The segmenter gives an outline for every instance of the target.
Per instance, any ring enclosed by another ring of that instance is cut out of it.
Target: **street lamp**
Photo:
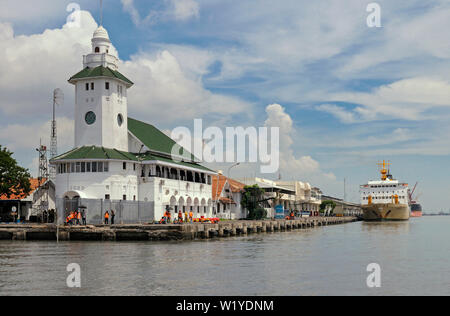
[[[230,173],[231,169],[235,167],[240,165],[240,162],[234,164],[228,168],[228,174],[227,172],[228,178],[230,177]]]

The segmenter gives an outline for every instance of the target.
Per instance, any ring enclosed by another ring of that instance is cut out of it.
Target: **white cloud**
[[[338,118],[341,122],[346,123],[353,123],[357,121],[355,113],[348,111],[344,108],[343,107],[332,104],[323,104],[316,107],[317,110],[329,113]]]
[[[50,142],[51,121],[41,122],[40,121],[29,124],[23,124],[19,123],[11,124],[2,127],[2,131],[0,134],[0,142],[10,149],[16,151],[16,150],[27,149],[33,150],[39,146],[40,141],[44,144],[48,146]],[[66,117],[57,117],[57,125],[58,147],[66,149],[73,148],[74,138],[74,125],[73,120]]]
[[[289,114],[287,114],[282,106],[278,104],[273,104],[266,107],[267,119],[265,122],[265,126],[270,127],[279,127],[280,131],[280,168],[282,172],[290,176],[297,175],[299,178],[305,175],[316,174],[320,174],[325,175],[325,174],[321,172],[319,163],[310,156],[308,155],[297,157],[294,153],[293,148],[297,147],[292,138],[294,132],[293,122]],[[328,178],[335,179],[334,175],[330,174],[326,174]]]
[[[434,114],[426,113],[433,109],[443,108],[450,109],[450,81],[431,78],[422,78],[418,77],[396,81],[391,84],[381,86],[368,93],[352,92],[336,94],[330,97],[334,100],[359,104],[361,105],[352,111],[336,106],[322,106],[317,109],[329,112],[338,117],[343,123],[350,123],[354,122],[356,117],[360,117],[362,121],[396,119],[411,120],[436,119],[440,118]]]
[[[144,17],[136,7],[134,0],[121,0],[123,10],[129,14],[133,22],[136,26],[140,26],[159,21],[185,21],[199,17],[200,8],[198,2],[194,0],[165,0],[165,7],[161,10],[150,10]]]
[[[161,122],[169,122],[180,121],[203,117],[209,114],[224,115],[230,115],[250,111],[250,104],[235,98],[212,93],[203,87],[200,76],[193,78],[185,73],[178,60],[169,51],[165,50],[153,55],[143,53],[133,56],[130,61],[125,62],[121,68],[124,73],[133,74],[132,80],[136,82],[129,95],[130,109],[148,118],[157,118]]]
[[[175,19],[177,20],[184,21],[193,18],[198,18],[199,16],[199,10],[200,12],[199,4],[194,0],[170,0],[172,9],[172,13]]]

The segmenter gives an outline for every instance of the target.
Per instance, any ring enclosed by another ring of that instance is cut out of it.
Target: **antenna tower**
[[[57,135],[56,112],[56,106],[62,105],[64,99],[64,95],[61,89],[55,89],[53,93],[53,111],[51,127],[51,138],[50,155],[50,159],[56,158],[57,154]],[[53,165],[50,168],[50,174],[49,176],[52,181],[55,181],[56,177],[56,167],[57,166]]]
[[[39,190],[44,190],[45,194],[43,194],[41,198],[41,202],[39,206],[39,212],[41,215],[43,211],[48,209],[48,189],[46,189],[48,184],[47,180],[49,176],[48,164],[47,155],[47,147],[40,143],[40,147],[35,150],[39,152],[39,165],[38,178]]]

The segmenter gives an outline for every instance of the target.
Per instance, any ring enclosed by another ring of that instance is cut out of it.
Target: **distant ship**
[[[410,216],[409,198],[408,191],[408,184],[400,182],[392,177],[388,168],[391,164],[388,162],[384,161],[378,164],[380,166],[381,180],[370,181],[366,184],[360,186],[361,203],[363,212],[363,219],[366,221],[384,221],[405,220],[409,220]]]
[[[422,208],[421,204],[417,203],[415,203],[410,205],[411,211],[411,217],[422,217],[423,215]]]
[[[417,201],[418,196],[417,194],[415,199],[413,196],[415,191],[417,187],[418,183],[416,183],[413,189],[409,194],[410,203],[411,215],[409,216],[414,217],[422,217],[423,215],[422,210],[422,206]]]

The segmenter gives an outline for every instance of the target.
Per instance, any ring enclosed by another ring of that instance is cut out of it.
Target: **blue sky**
[[[191,127],[194,118],[202,118],[213,127],[281,125],[283,144],[281,175],[283,179],[304,180],[321,187],[327,194],[343,196],[343,178],[347,179],[348,198],[357,201],[359,184],[378,176],[376,162],[383,159],[391,160],[393,175],[412,185],[419,180],[420,199],[426,210],[448,210],[450,202],[450,186],[448,182],[450,146],[450,40],[446,32],[450,27],[450,3],[444,0],[377,1],[381,8],[381,28],[368,28],[366,22],[368,1],[354,0],[343,1],[333,0],[310,1],[292,0],[273,1],[187,0],[104,0],[104,23],[122,62],[120,70],[137,84],[129,92],[129,115],[143,119],[167,131],[180,125]],[[63,27],[69,14],[65,9],[71,1],[44,0],[40,2],[3,0],[0,16],[0,91],[3,97],[0,101],[0,143],[12,149],[20,163],[35,172],[37,164],[34,150],[40,138],[48,142],[51,91],[58,86],[65,92],[65,105],[57,111],[61,152],[73,147],[73,87],[65,81],[81,69],[82,55],[88,53],[90,38],[100,18],[97,1],[77,1],[83,11],[81,27],[74,29]],[[232,172],[250,176],[257,172],[256,166],[242,165]],[[262,175],[273,179],[279,175]]]

